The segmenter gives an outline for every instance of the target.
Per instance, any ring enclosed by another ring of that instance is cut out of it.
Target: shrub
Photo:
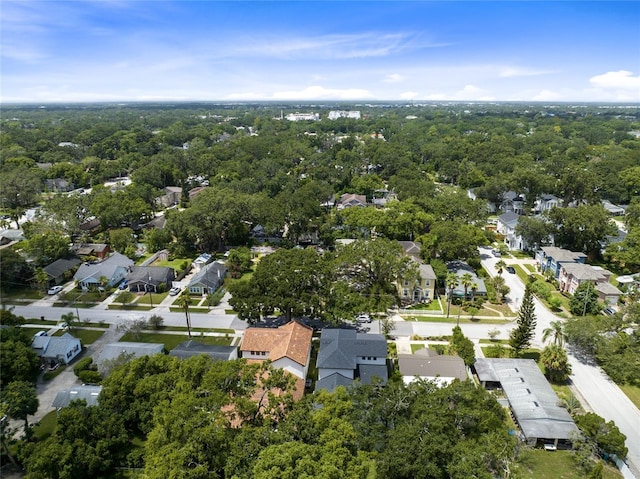
[[[98,384],[101,382],[102,378],[101,374],[97,371],[93,370],[83,370],[78,374],[78,378],[85,384]]]
[[[540,279],[538,279],[531,283],[531,288],[534,295],[538,297],[548,301],[551,295],[552,290],[552,286],[548,283]]]
[[[164,319],[160,316],[155,314],[150,317],[149,316],[148,322],[149,326],[156,330],[160,329],[160,328],[163,324]]]
[[[77,362],[73,369],[75,375],[79,377],[80,372],[87,370],[92,368],[93,359],[91,357],[87,357],[82,359]]]

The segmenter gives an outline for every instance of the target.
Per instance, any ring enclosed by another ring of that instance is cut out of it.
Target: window
[[[408,297],[408,291],[409,290],[405,289],[403,291],[403,297],[406,297],[404,298]]]
[[[408,286],[408,280],[404,280],[404,286]]]

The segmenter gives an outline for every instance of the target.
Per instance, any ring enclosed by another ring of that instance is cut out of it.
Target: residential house
[[[175,272],[173,268],[156,266],[133,266],[130,271],[126,276],[127,284],[130,291],[135,292],[153,292],[155,293],[165,291],[171,288],[173,280],[175,279]]]
[[[65,333],[61,336],[50,336],[46,335],[38,336],[34,336],[31,346],[43,363],[53,364],[60,363],[67,364],[75,358],[81,352],[82,348],[81,341],[68,333]]]
[[[123,356],[130,360],[144,356],[149,356],[162,353],[164,349],[164,344],[154,343],[130,342],[118,342],[116,343],[110,343],[105,345],[96,362],[98,370],[103,373],[107,371],[109,362]]]
[[[340,198],[337,203],[337,209],[339,210],[348,208],[353,207],[364,207],[368,206],[367,200],[365,195],[361,195],[348,193],[344,193]]]
[[[616,205],[611,202],[607,200],[602,200],[602,205],[608,213],[609,215],[614,216],[624,216],[626,212],[626,211],[625,207],[620,206]]]
[[[81,260],[77,258],[61,258],[44,267],[43,270],[49,277],[49,284],[60,284],[66,280],[71,278],[71,273],[81,262]]]
[[[99,243],[83,243],[81,244],[76,244],[72,245],[71,250],[73,252],[77,255],[83,257],[96,257],[101,260],[105,259],[111,251],[109,244]]]
[[[181,359],[186,359],[190,357],[204,354],[216,360],[232,360],[238,358],[238,348],[235,346],[213,345],[204,344],[193,340],[188,340],[177,345],[174,349],[169,352],[169,356],[175,356]]]
[[[435,293],[436,289],[437,277],[431,265],[416,261],[418,268],[418,277],[413,281],[406,279],[400,279],[396,284],[401,301],[407,303],[414,303],[429,302],[435,299]]]
[[[352,329],[322,329],[317,360],[318,379],[314,390],[326,389],[332,392],[338,385],[350,385],[357,379],[366,384],[372,383],[374,377],[385,385],[388,378],[387,355],[387,343],[384,335],[360,333]]]
[[[414,354],[398,354],[398,368],[405,384],[409,384],[418,379],[433,381],[440,386],[445,386],[457,379],[461,381],[468,379],[467,369],[462,359],[458,356],[440,355],[434,350],[427,348],[416,350]]]
[[[202,253],[193,261],[191,265],[195,272],[199,272],[200,271],[213,260],[213,256],[211,254],[207,253]]]
[[[182,195],[182,188],[175,186],[167,186],[164,190],[164,194],[154,199],[157,205],[167,208],[176,205],[180,202]]]
[[[21,241],[25,239],[24,234],[22,230],[10,229],[5,229],[0,231],[0,246],[2,246],[15,242]]]
[[[79,225],[79,228],[82,232],[90,235],[97,232],[101,226],[101,222],[99,218],[90,218],[85,221]]]
[[[559,405],[560,401],[534,360],[530,359],[490,358],[478,358],[474,365],[477,376],[484,388],[491,389],[499,388],[503,391],[516,423],[520,428],[526,441],[530,445],[542,444],[549,449],[554,449],[561,445],[568,445],[572,438],[580,432],[567,410]]]
[[[535,202],[534,208],[537,213],[542,213],[550,210],[556,207],[561,207],[562,202],[559,198],[552,194],[542,194]]]
[[[80,400],[84,400],[87,406],[97,406],[99,395],[103,387],[99,385],[84,385],[76,385],[70,388],[59,391],[57,393],[52,404],[58,411],[64,407],[66,407],[73,401]]]
[[[517,250],[521,251],[527,249],[528,245],[524,239],[520,235],[516,234],[516,229],[520,215],[514,212],[507,212],[499,216],[496,229],[498,233],[502,234],[504,237],[504,243],[507,244],[510,250]]]
[[[462,283],[462,279],[466,274],[470,274],[472,278],[472,285],[467,288],[467,297],[476,296],[484,297],[487,296],[487,290],[483,279],[477,276],[476,272],[469,265],[462,261],[452,261],[447,263],[447,267],[448,271],[454,273],[458,278],[458,285],[452,290],[452,296],[456,298],[463,298],[465,295],[465,288]],[[450,294],[448,290],[446,294]]]
[[[388,202],[392,201],[397,199],[397,195],[392,191],[385,189],[381,189],[379,190],[375,190],[372,199],[372,204],[378,208],[382,208],[386,206]]]
[[[305,379],[307,375],[311,356],[311,345],[313,329],[294,320],[276,328],[265,328],[251,327],[246,329],[240,348],[241,356],[250,362],[270,360],[274,368],[282,369],[296,378],[296,390],[299,395],[303,392]]]
[[[74,280],[84,289],[86,289],[100,286],[101,278],[106,278],[106,286],[111,287],[121,282],[131,270],[134,264],[132,260],[121,254],[116,252],[101,262],[95,263],[83,263],[78,269],[74,276]]]
[[[219,287],[223,285],[227,270],[224,264],[217,261],[206,265],[192,277],[188,285],[188,290],[190,294],[203,295],[215,292]]]
[[[61,178],[56,178],[54,179],[45,179],[45,190],[52,192],[67,192],[71,191],[75,189],[73,183]]]
[[[513,212],[520,215],[524,213],[525,199],[524,195],[519,194],[514,191],[509,191],[503,194],[503,200],[500,206],[500,210],[504,212]]]
[[[561,267],[558,280],[560,290],[570,294],[574,294],[578,287],[585,282],[589,282],[594,286],[594,290],[598,292],[599,299],[610,304],[617,304],[622,292],[613,285],[608,282],[613,273],[598,266],[593,266],[581,263],[563,263]]]
[[[578,252],[574,252],[564,249],[551,246],[543,247],[536,253],[536,259],[539,263],[540,271],[544,273],[545,271],[549,270],[552,272],[555,279],[559,279],[560,269],[563,263],[585,263],[587,257],[584,253]]]
[[[397,241],[402,246],[404,254],[413,258],[413,259],[420,260],[421,248],[421,243],[412,241]]]
[[[341,110],[337,111],[330,111],[328,115],[328,120],[335,120],[340,118],[359,119],[361,118],[361,112],[356,110],[357,111],[344,111]]]

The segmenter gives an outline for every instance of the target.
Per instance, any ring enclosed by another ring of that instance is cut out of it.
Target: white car
[[[175,296],[179,294],[181,290],[182,289],[178,287],[174,287],[169,291],[169,295],[171,296]]]
[[[64,288],[61,286],[54,286],[48,290],[48,294],[50,295],[54,295],[59,293]]]
[[[371,318],[368,313],[367,315],[365,312],[365,314],[361,314],[356,317],[356,321],[360,323],[370,323],[372,322]]]

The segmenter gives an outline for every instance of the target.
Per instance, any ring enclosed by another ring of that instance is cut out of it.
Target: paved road
[[[596,365],[588,363],[572,354],[568,354],[572,369],[571,381],[581,397],[586,400],[588,408],[608,421],[612,420],[627,437],[626,444],[629,450],[627,461],[630,467],[621,469],[626,478],[640,478],[640,411],[608,376]],[[535,304],[537,320],[536,334],[532,344],[539,348],[545,347],[542,340],[543,331],[553,321],[564,320],[549,311],[541,302],[536,299]],[[508,274],[502,274],[511,290],[510,296],[514,305],[521,300],[524,292],[524,286],[516,275]],[[490,249],[481,249],[481,254],[483,267],[491,274],[495,274],[495,263],[499,260],[491,255]],[[518,260],[504,259],[507,264],[519,262]],[[467,329],[463,328],[466,334]]]

